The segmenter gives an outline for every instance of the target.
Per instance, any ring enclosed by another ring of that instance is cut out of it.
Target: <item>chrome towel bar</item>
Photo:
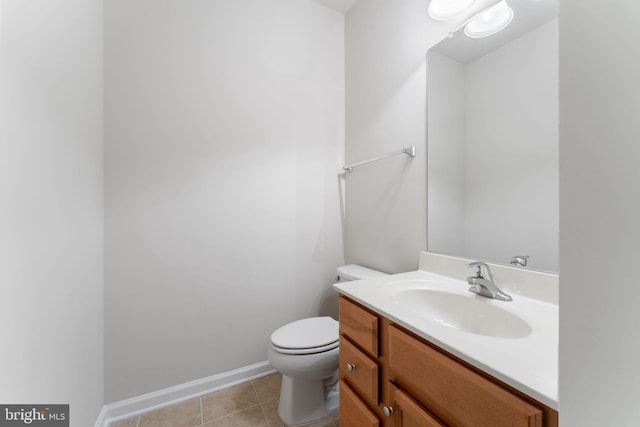
[[[415,157],[416,153],[415,145],[410,147],[404,148],[402,150],[395,152],[382,156],[343,166],[343,170],[352,173],[354,168],[362,165],[374,162],[394,156],[402,154],[405,154],[411,157]]]

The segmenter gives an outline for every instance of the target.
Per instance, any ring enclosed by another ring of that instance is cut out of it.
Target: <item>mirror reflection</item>
[[[559,194],[558,127],[559,123],[558,98],[558,0],[510,0],[509,5],[514,11],[513,21],[506,29],[492,36],[478,39],[467,37],[461,30],[428,51],[428,251],[508,264],[517,256],[526,256],[527,267],[558,272]],[[522,259],[513,262],[523,263]]]

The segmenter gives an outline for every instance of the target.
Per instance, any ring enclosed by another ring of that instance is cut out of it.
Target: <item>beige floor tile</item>
[[[339,427],[340,423],[340,420],[339,411],[336,411],[331,417],[334,423],[334,425],[335,427]]]
[[[228,416],[204,424],[205,427],[267,427],[269,426],[261,408],[260,404]]]
[[[277,399],[272,399],[267,401],[261,402],[261,407],[262,405],[263,409],[268,409],[275,408],[277,412],[277,408],[279,403],[279,398],[275,398]]]
[[[282,379],[282,375],[278,373],[266,376],[253,381],[251,382],[254,386],[260,402],[268,401],[274,399],[278,399],[280,394],[280,388]]]
[[[269,401],[261,403],[262,408],[265,416],[268,422],[270,427],[288,427],[282,421],[279,416],[277,411],[278,409],[278,399],[273,399]]]
[[[276,399],[261,404],[266,417],[270,427],[287,427],[285,423],[281,419],[278,414],[278,400]],[[310,424],[306,424],[305,427],[334,427],[334,420],[330,417],[325,417]]]
[[[200,399],[193,399],[184,402],[154,411],[140,416],[138,427],[187,427],[202,426],[202,421],[201,412]]]
[[[123,420],[113,423],[109,424],[109,427],[137,427],[138,425],[138,421],[139,417],[137,416],[135,417]]]
[[[202,397],[203,415],[205,423],[240,411],[257,405],[259,404],[258,397],[251,383],[244,383],[233,387],[207,395]]]
[[[200,427],[204,421],[204,427],[286,427],[277,413],[281,380],[281,374],[274,374],[259,379],[204,396],[200,399],[195,399],[112,424],[108,427]],[[339,427],[339,413],[337,412],[304,427]]]
[[[314,422],[310,424],[305,425],[305,427],[333,427],[334,425],[333,420],[329,417],[325,417],[321,419]]]

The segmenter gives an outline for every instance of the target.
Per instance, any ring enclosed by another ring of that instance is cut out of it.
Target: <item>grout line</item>
[[[258,393],[254,383],[252,380],[250,383],[259,403],[261,403],[261,399],[259,393]]]
[[[261,401],[260,406],[261,410],[265,421],[266,422],[266,426],[269,427],[271,426],[271,424],[268,417],[267,417],[264,406],[263,405]]]
[[[230,416],[239,414],[240,413],[256,407],[258,406],[262,407],[261,406],[258,402],[258,404],[254,405],[232,412],[229,413],[214,419],[207,421],[210,422],[217,421],[226,418]]]
[[[260,400],[260,399],[256,389],[253,381],[250,381],[249,383],[251,386],[258,399],[259,402]]]
[[[264,405],[263,404],[267,401],[263,401],[262,397],[261,396],[257,391],[256,387],[255,386],[255,380],[251,382],[251,383],[258,398],[259,405],[265,421],[267,427],[268,427],[272,426],[267,415],[265,411]]]
[[[200,410],[201,422],[201,426],[204,426],[204,412],[203,407],[202,396],[199,397],[200,405]]]
[[[264,406],[266,403],[271,402],[276,399],[279,399],[279,394],[278,397],[269,396],[269,398],[263,399],[258,393],[254,383],[255,381],[256,380],[252,381],[252,385],[253,385],[257,395],[258,395],[258,400],[260,403],[260,405],[267,427],[271,427],[272,423],[270,421],[268,417],[265,409]],[[277,410],[276,408],[276,412],[277,414]],[[275,374],[270,374],[273,375]]]
[[[138,415],[136,425],[136,427],[139,427],[139,425],[141,417],[142,416]]]
[[[258,393],[253,380],[250,383],[257,398],[258,402],[258,406],[259,406],[264,419],[267,426],[267,427],[271,426],[267,418],[262,404],[262,400],[260,394]]]
[[[261,402],[260,405],[260,409],[262,409],[262,416],[264,417],[264,421],[267,423],[267,427],[271,427],[271,421],[269,421],[269,417],[267,417],[267,413],[264,408],[263,402]]]

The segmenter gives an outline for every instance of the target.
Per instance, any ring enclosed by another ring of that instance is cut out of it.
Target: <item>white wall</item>
[[[422,0],[369,0],[357,2],[348,12],[346,22],[346,118],[347,122],[346,143],[346,162],[354,162],[381,155],[413,145],[417,148],[417,158],[397,157],[359,168],[346,178],[346,262],[357,263],[388,272],[410,271],[418,268],[418,251],[426,249],[427,240],[426,135],[426,51],[446,36],[450,30],[461,23],[467,16],[448,22],[436,22],[429,19],[426,12],[427,4]],[[470,15],[495,0],[478,1]]]
[[[69,403],[71,410],[71,427],[85,427],[94,424],[103,404],[103,378],[102,193],[102,2],[82,0],[3,0],[2,5],[2,38],[0,48],[0,237],[0,282],[3,286],[0,301],[0,334],[3,344],[0,353],[0,402],[20,404]]]
[[[465,250],[464,254],[472,258],[488,259],[506,263],[515,255],[530,255],[529,266],[545,270],[558,271],[558,237],[559,233],[558,202],[558,119],[558,18],[467,65],[466,82],[467,95],[465,112],[466,146]]]
[[[112,0],[105,2],[106,102],[106,256],[106,400],[111,402],[264,361],[270,334],[285,322],[314,314],[337,314],[337,297],[331,289],[337,266],[343,263],[341,195],[337,171],[338,158],[344,149],[344,15],[310,0],[183,1],[179,0]]]
[[[418,157],[411,159],[407,156],[397,157],[360,167],[346,177],[346,261],[388,272],[408,271],[416,268],[418,251],[426,248],[426,224],[424,220],[426,208],[426,182],[425,127],[426,101],[425,96],[424,3],[415,1],[358,1],[347,14],[346,35],[346,105],[347,139],[346,162],[351,163],[382,155],[415,145]]]
[[[466,69],[465,65],[433,50],[428,56],[428,135],[427,179],[428,208],[427,212],[428,224],[428,250],[448,254],[461,255],[465,254],[465,238],[466,158],[466,129],[465,125],[466,97]]]
[[[640,4],[633,2],[615,2],[615,7],[602,7],[602,3],[594,0],[562,0],[560,12],[560,255],[562,272],[560,290],[560,418],[562,426],[604,426],[629,427],[640,425],[640,368],[640,345],[637,328],[640,322],[638,274],[638,255],[640,251],[640,190],[640,121],[637,116],[640,111],[640,58],[637,54]]]

